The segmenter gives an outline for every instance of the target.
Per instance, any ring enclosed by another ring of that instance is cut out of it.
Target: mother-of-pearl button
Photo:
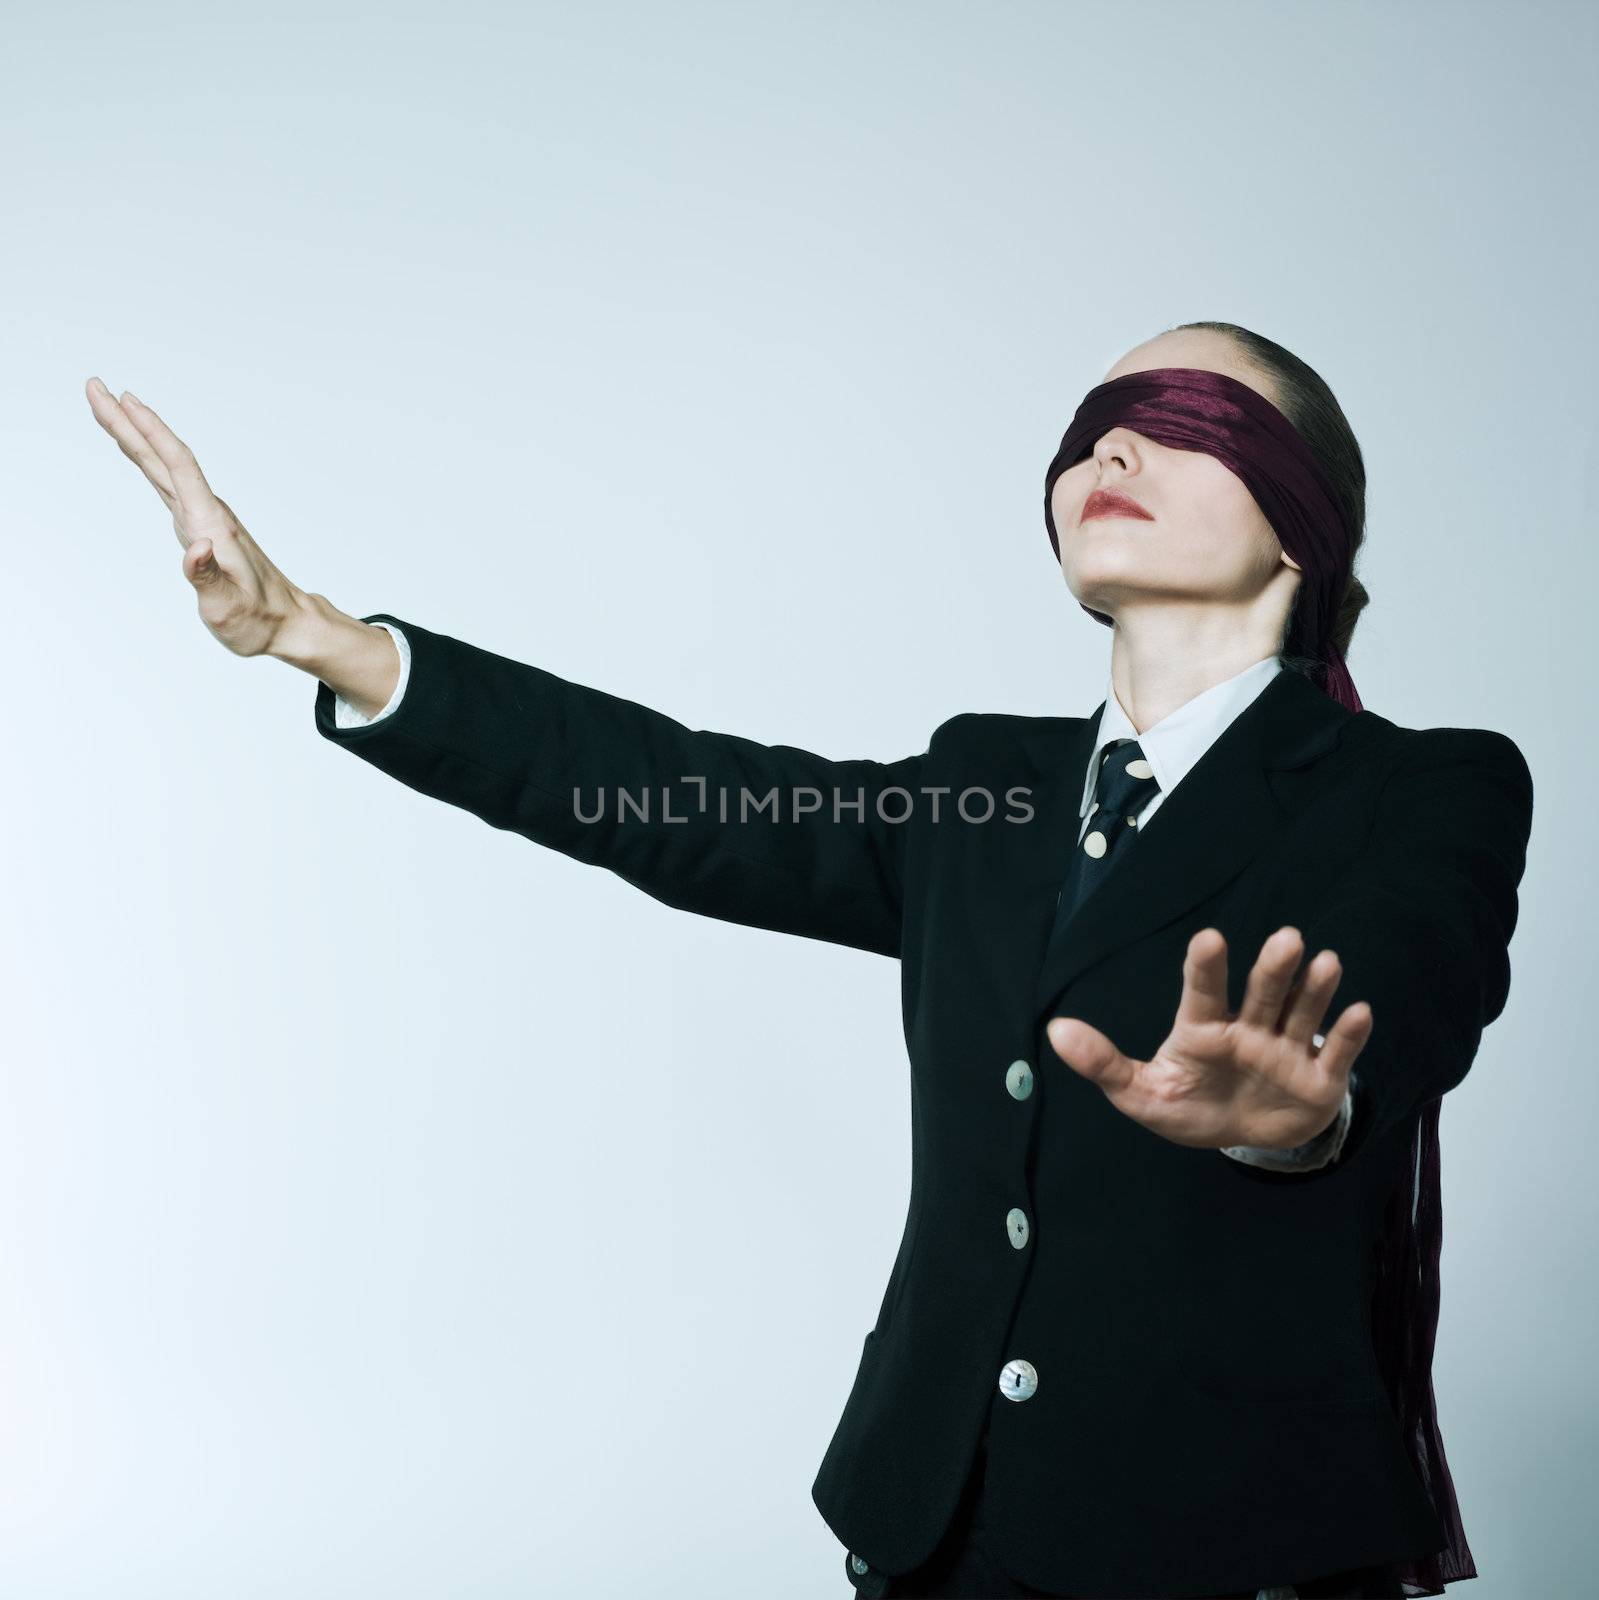
[[[1127,775],[1137,779],[1148,779],[1154,776],[1152,765],[1147,760],[1136,759],[1128,763],[1126,770]]]
[[[1008,1399],[1015,1401],[1023,1401],[1030,1398],[1037,1390],[1038,1378],[1036,1368],[1025,1359],[1016,1358],[1006,1363],[999,1377],[998,1385],[1002,1394]]]
[[[1024,1059],[1017,1059],[1009,1065],[1006,1075],[1006,1085],[1009,1093],[1017,1100],[1024,1100],[1030,1095],[1033,1085],[1033,1074],[1029,1063]]]
[[[1083,847],[1087,854],[1096,859],[1101,857],[1105,854],[1107,847],[1107,841],[1103,833],[1096,830],[1088,833],[1084,838]]]

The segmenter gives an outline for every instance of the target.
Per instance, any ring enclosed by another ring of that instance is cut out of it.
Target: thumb
[[[223,576],[215,558],[212,543],[209,539],[196,539],[184,553],[183,564],[185,574],[194,586],[202,589],[219,580]]]
[[[1132,1079],[1133,1063],[1121,1053],[1104,1033],[1079,1019],[1057,1016],[1047,1024],[1046,1032],[1051,1044],[1063,1061],[1082,1076],[1108,1090],[1122,1088]]]

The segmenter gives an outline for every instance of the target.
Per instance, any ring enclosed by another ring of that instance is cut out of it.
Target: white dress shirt
[[[1254,700],[1283,666],[1274,654],[1192,697],[1140,735],[1108,682],[1094,747],[1086,768],[1080,807],[1079,841],[1086,832],[1100,756],[1107,744],[1123,739],[1137,739],[1160,787],[1138,814],[1139,830],[1228,725]],[[1355,1082],[1353,1075],[1336,1120],[1320,1135],[1291,1151],[1243,1146],[1225,1147],[1223,1153],[1240,1162],[1280,1170],[1309,1170],[1332,1162],[1341,1151],[1351,1118]],[[340,729],[361,726],[390,714],[401,701],[408,683],[411,661],[410,644],[399,627],[378,622],[395,640],[401,659],[400,675],[390,699],[372,719],[364,716],[340,696],[335,696],[335,723]],[[1231,960],[1243,959],[1246,953],[1228,950]],[[1250,964],[1259,952],[1247,953]]]

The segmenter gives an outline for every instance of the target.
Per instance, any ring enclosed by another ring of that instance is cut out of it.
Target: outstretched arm
[[[920,753],[896,761],[832,760],[791,745],[766,745],[737,735],[689,728],[662,712],[384,613],[362,621],[392,626],[407,641],[407,683],[390,710],[369,722],[341,728],[333,688],[320,682],[314,710],[319,733],[409,786],[571,857],[606,868],[667,905],[726,920],[899,955],[906,843],[926,757]]]
[[[119,399],[95,378],[85,388],[95,419],[139,468],[170,513],[203,624],[229,651],[242,656],[272,655],[318,678],[315,714],[319,732],[411,787],[569,856],[607,868],[662,902],[697,913],[898,956],[900,948],[907,843],[926,756],[833,761],[799,748],[687,727],[659,711],[392,617],[357,619],[288,580],[209,485],[189,448],[152,409],[126,391]],[[335,718],[335,699],[345,701],[355,716]]]

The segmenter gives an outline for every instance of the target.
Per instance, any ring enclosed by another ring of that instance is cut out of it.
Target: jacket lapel
[[[1036,1021],[1047,1013],[1066,985],[1104,957],[1177,918],[1233,878],[1259,850],[1286,812],[1273,791],[1269,773],[1315,761],[1334,747],[1351,713],[1296,671],[1284,670],[1234,719],[1162,803],[1125,856],[1046,943],[1031,997]],[[1039,877],[1061,886],[1077,836],[1082,787],[1099,711],[1084,719],[1044,719],[1023,738],[1039,773],[1033,798],[1041,831],[1035,838]]]

